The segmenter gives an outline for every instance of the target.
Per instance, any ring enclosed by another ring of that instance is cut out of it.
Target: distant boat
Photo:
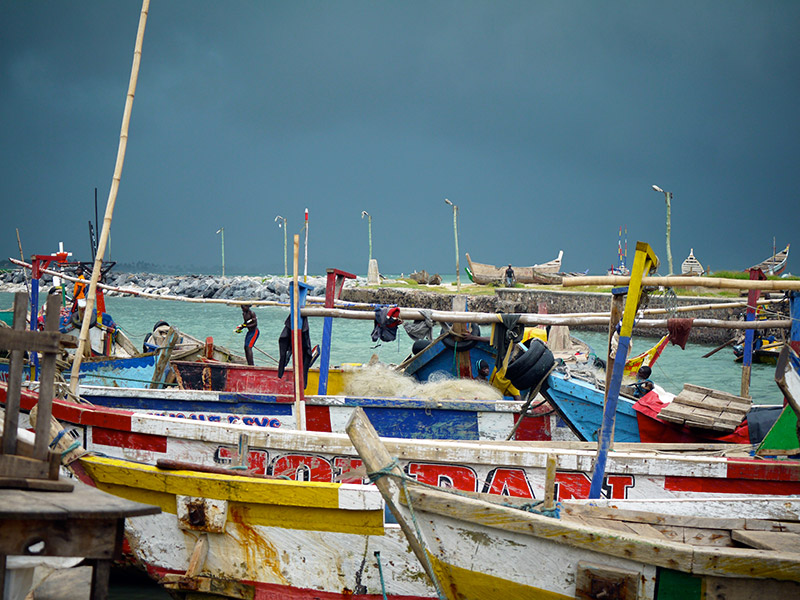
[[[704,270],[701,263],[697,260],[693,254],[693,248],[692,248],[687,258],[683,261],[681,270],[683,275],[703,275],[705,271]]]
[[[563,251],[561,249],[556,259],[544,263],[526,267],[512,267],[516,282],[521,283],[560,284],[561,278],[558,274],[561,270]],[[469,253],[465,253],[469,267],[468,274],[474,283],[481,284],[501,283],[504,279],[505,272],[507,267],[497,267],[493,265],[478,263],[471,260]]]
[[[773,255],[765,260],[751,267],[753,269],[761,269],[765,275],[779,275],[783,273],[786,267],[790,245],[788,243],[784,250],[777,253],[773,252]]]

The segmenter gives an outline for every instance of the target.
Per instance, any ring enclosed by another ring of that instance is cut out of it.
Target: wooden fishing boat
[[[543,502],[465,494],[420,485],[398,468],[362,414],[355,413],[347,431],[408,539],[423,568],[431,575],[438,594],[451,600],[467,598],[631,598],[657,600],[706,599],[711,589],[718,598],[794,597],[800,594],[800,503],[785,498],[769,500],[761,498],[731,500],[645,501],[650,512],[628,508],[625,501],[614,501],[610,507],[568,503],[558,506],[548,494]]]
[[[138,518],[126,523],[127,544],[134,560],[175,597],[188,599],[211,593],[213,597],[282,599],[387,598],[394,600],[419,600],[437,597],[415,560],[398,525],[384,522],[384,504],[375,486],[343,483],[328,483],[258,477],[244,471],[204,471],[191,465],[157,465],[96,456],[84,456],[76,467],[84,480],[109,494],[160,506],[163,514]]]
[[[634,380],[638,371],[642,366],[647,366],[652,367],[658,359],[665,348],[669,339],[669,333],[658,340],[655,345],[636,356],[630,358],[625,362],[624,376]]]
[[[781,351],[785,344],[783,340],[779,340],[772,338],[757,335],[755,337],[752,354],[752,362],[764,364],[776,364]],[[735,362],[742,362],[744,354],[744,343],[736,344],[732,347]]]
[[[765,275],[781,275],[784,271],[786,267],[788,259],[790,244],[789,244],[781,251],[776,253],[751,268],[754,269],[761,269]]]
[[[676,396],[660,390],[651,392],[638,399],[625,393],[620,395],[616,410],[615,439],[624,442],[642,442],[695,443],[710,442],[748,444],[758,444],[783,410],[782,405],[753,405],[750,400],[686,383],[682,392]],[[585,441],[598,441],[603,415],[605,394],[599,382],[571,375],[568,371],[551,373],[542,393],[578,438]],[[679,410],[683,410],[688,416],[682,419]]]
[[[518,283],[560,284],[561,278],[558,274],[561,270],[563,251],[559,251],[557,258],[547,262],[527,267],[513,267],[515,278]],[[466,253],[470,277],[474,283],[482,284],[503,283],[506,267],[499,267],[475,262],[471,260],[469,253]]]
[[[300,480],[354,483],[365,481],[360,458],[345,434],[277,428],[243,424],[152,415],[143,411],[119,410],[55,400],[53,414],[67,431],[66,440],[79,440],[87,450],[108,456],[152,463],[159,459],[185,461],[208,467],[244,466],[258,474]],[[547,456],[557,453],[557,499],[587,498],[597,444],[567,441],[523,442],[412,439],[395,437],[384,441],[405,472],[418,481],[473,492],[485,492],[530,499],[543,497]],[[751,446],[725,444],[617,444],[610,458],[602,495],[615,499],[678,498],[710,495],[800,495],[800,462],[765,458],[753,461]],[[23,410],[30,410],[36,401],[36,393],[23,391],[21,402]],[[5,400],[5,388],[0,385],[0,402]],[[794,453],[799,447],[795,436]]]

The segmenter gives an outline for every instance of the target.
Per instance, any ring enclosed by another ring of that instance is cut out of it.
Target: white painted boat
[[[421,485],[411,480],[397,467],[363,415],[356,414],[347,428],[369,472],[378,477],[378,486],[425,569],[432,574],[438,594],[451,600],[470,598],[523,599],[632,598],[646,600],[698,600],[712,598],[791,598],[800,596],[800,500],[784,498],[765,498],[645,501],[650,511],[641,511],[642,502],[629,507],[625,501],[611,501],[612,507],[587,504],[552,504],[549,510],[513,499],[484,496],[480,498]]]

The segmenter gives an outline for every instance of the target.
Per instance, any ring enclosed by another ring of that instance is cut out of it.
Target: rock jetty
[[[144,292],[157,295],[169,295],[196,298],[241,300],[246,299],[288,302],[292,279],[281,277],[260,277],[246,276],[220,277],[205,275],[168,275],[148,273],[117,273],[113,272],[108,274],[105,284],[114,287],[124,288],[139,293]],[[25,277],[21,269],[0,274],[0,291],[7,292],[25,291]],[[310,296],[324,297],[326,282],[325,277],[309,277],[306,283],[313,287],[309,292]],[[52,285],[52,276],[45,273],[40,281],[41,292],[45,294]],[[108,291],[106,295],[125,295],[119,292]],[[366,284],[366,279],[359,278],[362,284]]]

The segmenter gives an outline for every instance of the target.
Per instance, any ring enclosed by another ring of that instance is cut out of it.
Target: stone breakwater
[[[161,296],[170,295],[191,298],[242,300],[247,299],[289,302],[289,290],[292,283],[291,278],[273,277],[234,276],[225,278],[205,275],[167,275],[147,273],[112,273],[108,274],[105,285],[129,289],[138,293],[144,292]],[[20,270],[3,273],[0,277],[0,291],[7,292],[26,291],[24,273]],[[306,283],[313,287],[308,294],[324,298],[326,281],[325,277],[310,277]],[[45,273],[40,281],[40,288],[43,294],[52,286],[52,276]],[[106,296],[117,296],[125,294],[115,291],[107,291]],[[72,283],[67,281],[67,290],[71,289]]]
[[[112,273],[108,275],[106,284],[152,294],[230,300],[261,300],[288,302],[291,278],[239,276],[225,278],[203,275],[168,275],[145,273]],[[467,295],[468,309],[475,312],[537,313],[562,314],[610,311],[611,293],[595,293],[538,288],[498,288],[493,295]],[[366,278],[346,281],[341,298],[346,301],[448,311],[452,308],[453,294],[427,290],[408,289],[403,282],[383,282],[397,287],[366,287]],[[693,328],[689,338],[690,343],[720,344],[740,333],[732,329]],[[743,308],[738,306],[722,310],[711,310],[680,314],[685,317],[731,320],[742,319]],[[21,269],[0,274],[0,291],[7,292],[25,291],[25,281]],[[715,303],[738,300],[713,297],[681,297],[675,299],[678,306]],[[307,283],[312,286],[311,296],[324,297],[326,277],[310,277]],[[667,330],[635,329],[636,337],[661,337]],[[45,274],[40,285],[44,294],[52,284],[52,278]],[[663,306],[662,298],[654,297],[649,302],[650,309]],[[607,326],[582,326],[586,330],[607,331]],[[453,285],[441,286],[452,291]],[[118,291],[107,295],[121,295]]]

